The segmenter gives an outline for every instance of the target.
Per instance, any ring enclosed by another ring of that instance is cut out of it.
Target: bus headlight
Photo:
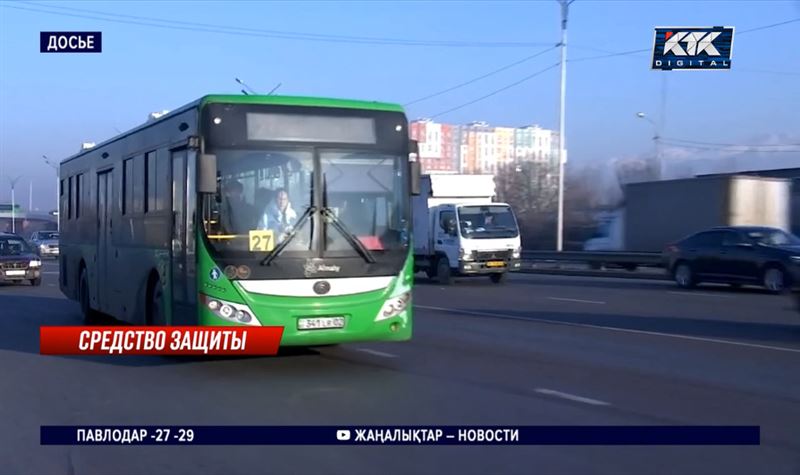
[[[384,304],[375,319],[376,322],[394,317],[405,311],[409,304],[411,299],[411,292],[406,292],[398,296],[388,299]]]
[[[201,298],[205,307],[216,316],[222,319],[230,322],[253,326],[261,326],[260,322],[254,317],[252,311],[247,305],[230,302],[207,296],[201,294]]]
[[[41,260],[35,259],[37,260],[31,260],[29,263],[29,267],[32,268],[37,268],[41,267],[42,263]]]

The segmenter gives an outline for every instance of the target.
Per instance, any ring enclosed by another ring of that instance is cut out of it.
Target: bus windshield
[[[321,234],[318,216],[326,216],[324,255],[357,255],[364,247],[369,251],[386,251],[400,248],[407,240],[402,165],[401,157],[363,151],[293,148],[256,151],[249,149],[216,149],[219,189],[217,195],[207,197],[204,209],[204,228],[211,245],[221,254],[249,254],[253,257],[263,259],[277,249],[284,251],[316,252]],[[315,154],[320,167],[315,170]],[[315,192],[314,183],[322,189]]]
[[[485,206],[463,206],[458,209],[460,229],[462,237],[476,239],[509,238],[516,238],[519,234],[517,223],[512,211],[510,207],[505,205],[487,205]]]

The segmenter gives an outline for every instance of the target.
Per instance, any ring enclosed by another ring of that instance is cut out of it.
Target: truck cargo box
[[[758,225],[775,227],[789,231],[790,225],[789,206],[790,184],[788,180],[772,178],[736,175],[695,178],[630,184],[625,189],[624,247],[626,251],[659,252],[668,244],[696,232],[716,226]]]

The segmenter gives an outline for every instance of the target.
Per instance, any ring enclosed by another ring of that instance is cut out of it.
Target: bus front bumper
[[[412,335],[412,316],[411,301],[409,300],[404,310],[388,318],[378,317],[387,299],[382,296],[378,298],[334,297],[313,303],[306,299],[282,297],[265,298],[251,295],[245,299],[247,305],[261,326],[280,326],[284,329],[280,346],[316,346],[367,341],[408,341]],[[242,326],[242,324],[223,319],[204,306],[200,306],[200,325]],[[339,322],[343,319],[343,326],[336,328],[302,329],[301,319],[326,319],[328,323],[332,320]]]

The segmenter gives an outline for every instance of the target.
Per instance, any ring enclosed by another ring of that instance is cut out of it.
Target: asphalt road
[[[77,306],[63,298],[56,285],[55,265],[48,264],[42,288],[0,286],[0,472],[7,474],[244,474],[248,473],[447,474],[517,473],[572,474],[710,473],[721,474],[800,474],[800,315],[788,298],[751,290],[734,291],[722,286],[682,292],[668,282],[520,274],[501,287],[482,279],[461,281],[449,289],[422,281],[415,290],[415,337],[408,343],[348,345],[315,351],[293,351],[279,357],[191,359],[148,357],[58,357],[38,355],[38,325],[81,323]],[[753,424],[762,426],[762,445],[752,447],[396,447],[86,447],[39,446],[39,425],[82,425],[99,424],[394,425]]]

